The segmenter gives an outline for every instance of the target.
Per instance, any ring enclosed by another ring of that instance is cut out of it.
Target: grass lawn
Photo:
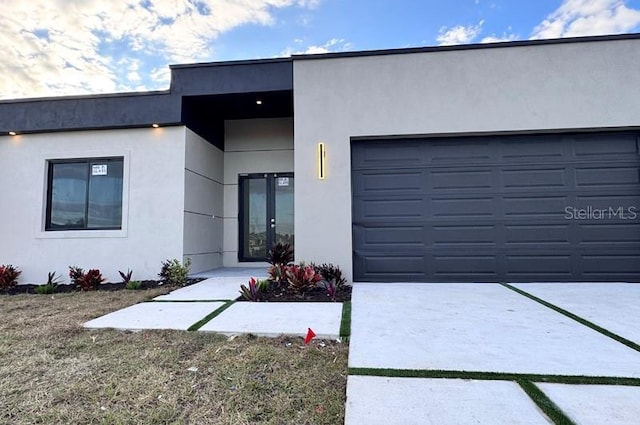
[[[184,423],[205,424],[339,424],[343,422],[347,371],[348,344],[316,341],[306,348],[300,339],[268,339],[248,337],[229,338],[201,332],[161,331],[126,332],[105,330],[88,332],[80,326],[87,320],[166,292],[163,288],[145,291],[94,292],[48,295],[0,296],[0,423],[23,424],[43,423],[48,424],[88,423],[105,424],[141,423],[150,424]]]

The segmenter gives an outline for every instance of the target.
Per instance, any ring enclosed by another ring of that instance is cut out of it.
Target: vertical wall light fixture
[[[318,177],[320,180],[324,180],[326,176],[326,158],[325,143],[321,142],[319,143],[318,144],[318,155],[317,153],[318,161]]]

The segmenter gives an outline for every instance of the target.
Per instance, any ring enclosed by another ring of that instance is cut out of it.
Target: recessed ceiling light
[[[159,128],[160,126],[159,124],[155,123],[153,123],[152,126],[154,128]]]
[[[256,104],[258,105],[262,105],[262,100],[258,99],[257,101],[256,99]]]
[[[7,133],[11,136],[15,136],[18,134],[14,131],[10,131]]]

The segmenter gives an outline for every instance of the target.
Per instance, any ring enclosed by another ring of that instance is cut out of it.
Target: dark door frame
[[[267,257],[263,258],[248,257],[244,250],[245,223],[244,220],[246,212],[244,202],[244,188],[243,181],[251,179],[266,179],[266,195],[267,199],[265,224],[266,223],[266,253],[274,243],[275,239],[275,229],[272,225],[274,222],[276,214],[275,193],[275,187],[277,178],[282,177],[287,177],[294,178],[294,172],[271,172],[269,173],[244,173],[238,175],[238,262],[265,262]]]

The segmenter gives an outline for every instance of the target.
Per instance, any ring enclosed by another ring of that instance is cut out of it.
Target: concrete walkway
[[[248,282],[250,277],[261,278],[268,277],[264,269],[241,268],[235,269],[220,269],[207,273],[202,277],[211,276],[203,281],[155,298],[151,301],[134,305],[87,322],[83,326],[90,329],[109,328],[126,330],[165,329],[194,330],[194,326],[199,325],[198,331],[219,333],[227,335],[250,333],[259,336],[305,336],[309,328],[313,329],[318,338],[335,339],[339,337],[342,314],[342,303],[262,303],[234,302],[239,296],[240,285]]]
[[[588,385],[537,382],[535,375],[546,375],[557,381],[566,376],[617,377],[636,378],[635,385],[640,383],[640,352],[621,343],[502,285],[494,284],[474,284],[358,283],[354,286],[349,365],[351,374],[348,379],[346,423],[350,425],[369,424],[526,424],[549,423],[548,419],[532,399],[515,381],[514,374],[531,383],[577,424],[635,424],[640,416],[640,386]],[[637,297],[640,284],[530,284],[516,285],[521,288],[577,314],[581,312],[600,326],[610,326],[629,339],[635,339],[640,325]],[[392,377],[411,374],[424,378]]]

